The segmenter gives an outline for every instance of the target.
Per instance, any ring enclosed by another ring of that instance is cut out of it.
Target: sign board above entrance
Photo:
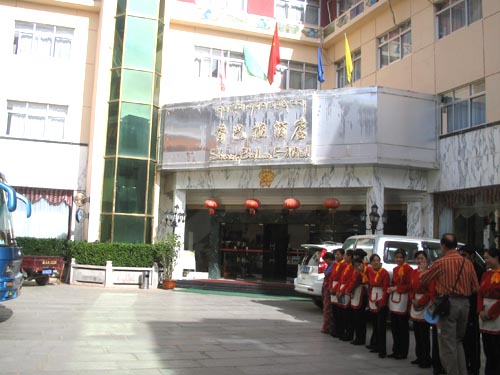
[[[286,96],[273,94],[262,96],[225,98],[202,103],[184,104],[182,108],[170,107],[164,115],[164,127],[163,152],[169,163],[179,164],[212,166],[245,165],[294,164],[310,163],[311,153],[311,96],[297,95]]]
[[[191,170],[205,168],[216,168],[306,165],[360,165],[405,166],[428,169],[436,169],[438,97],[430,95],[378,87],[365,87],[334,90],[300,90],[250,96],[237,96],[198,102],[172,104],[162,107],[162,152],[160,162],[161,170]]]

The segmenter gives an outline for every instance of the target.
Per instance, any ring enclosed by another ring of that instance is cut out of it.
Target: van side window
[[[373,254],[374,250],[375,240],[372,238],[362,238],[358,240],[356,244],[356,248],[360,248],[364,250],[367,254],[367,261],[372,254]]]
[[[389,241],[384,242],[384,263],[390,263],[395,264],[394,255],[397,249],[401,248],[405,250],[406,254],[406,263],[415,263],[414,257],[416,252],[418,251],[418,243],[407,242]]]
[[[438,242],[424,241],[426,242],[422,242],[423,249],[427,252],[429,257],[430,263],[434,262],[438,259],[443,255],[442,252],[440,243]]]

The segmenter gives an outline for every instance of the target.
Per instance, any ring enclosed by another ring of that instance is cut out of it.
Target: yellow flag
[[[346,34],[344,34],[345,38],[345,64],[347,79],[348,82],[351,83],[352,79],[353,66],[351,54],[349,45],[348,40]]]

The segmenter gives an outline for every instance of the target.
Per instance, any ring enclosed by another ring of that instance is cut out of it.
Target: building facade
[[[95,241],[153,242],[172,230],[165,214],[177,206],[187,217],[174,228],[188,250],[195,250],[199,271],[209,272],[212,277],[257,277],[283,281],[293,273],[301,242],[329,240],[342,241],[350,234],[372,232],[368,215],[375,204],[381,219],[374,232],[436,237],[447,231],[455,231],[461,240],[480,248],[492,246],[500,228],[500,107],[497,103],[500,96],[500,3],[495,0],[274,0],[189,0],[0,1],[0,40],[2,59],[0,98],[2,173],[35,202],[32,221],[17,218],[18,234]],[[271,86],[265,78],[272,36],[277,24],[282,58]],[[345,38],[349,43],[353,61],[352,84],[346,79]],[[335,197],[341,203],[334,213],[323,206],[325,199]],[[255,199],[260,202],[256,215],[249,215],[245,199]],[[297,199],[302,204],[293,211],[282,207],[286,198]],[[217,202],[214,216],[204,207],[207,198]],[[325,81],[318,82],[318,55],[322,60]]]

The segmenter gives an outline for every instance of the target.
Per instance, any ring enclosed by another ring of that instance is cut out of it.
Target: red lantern
[[[292,212],[300,207],[300,201],[294,198],[289,198],[284,201],[284,207],[290,211],[291,212]]]
[[[334,213],[337,208],[340,207],[340,202],[338,199],[334,198],[329,198],[325,199],[323,204],[325,208],[329,210],[332,213]]]
[[[210,215],[214,215],[215,214],[215,210],[218,208],[219,204],[217,200],[213,199],[208,199],[206,200],[205,201],[205,207],[208,208],[209,213]]]
[[[250,215],[254,215],[256,214],[256,210],[260,207],[260,201],[256,199],[247,199],[246,201],[245,199],[245,204],[246,208],[250,211],[248,211]]]

